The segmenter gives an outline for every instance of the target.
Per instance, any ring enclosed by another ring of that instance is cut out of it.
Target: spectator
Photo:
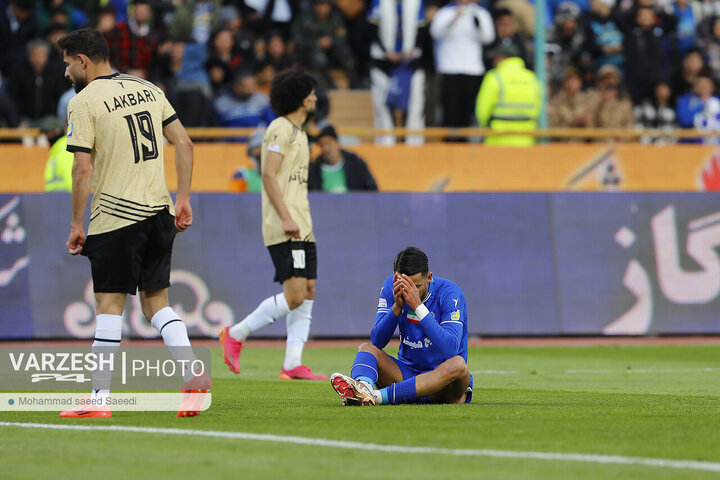
[[[9,6],[5,9],[0,9],[0,53],[0,71],[8,79],[15,66],[22,62],[26,53],[26,47],[30,41],[38,36],[39,32],[34,11],[35,0],[11,0]]]
[[[276,116],[271,109],[268,98],[263,94],[257,92],[254,77],[251,72],[244,71],[237,74],[233,81],[232,87],[215,99],[214,104],[217,125],[223,127],[250,127],[267,126]]]
[[[271,65],[275,73],[291,68],[297,64],[296,59],[288,51],[286,41],[280,31],[271,31],[266,35],[265,49],[265,53],[263,57],[263,63]]]
[[[373,0],[368,16],[373,32],[370,52],[372,63],[370,74],[371,92],[374,110],[374,123],[377,128],[389,128],[402,125],[411,130],[422,130],[425,126],[424,116],[425,86],[425,71],[421,61],[423,53],[421,46],[426,40],[429,34],[422,3],[417,0]],[[383,135],[376,138],[377,144],[392,145],[396,142],[394,135]],[[424,137],[414,134],[406,137],[406,143],[416,145],[424,143]]]
[[[245,0],[245,5],[251,10],[246,17],[249,29],[259,38],[267,32],[272,30],[281,32],[284,39],[289,38],[291,21],[293,16],[291,5],[289,0]]]
[[[599,69],[597,77],[597,90],[589,92],[590,113],[587,127],[594,128],[632,129],[634,125],[633,108],[631,101],[625,96],[622,87],[620,69],[608,63]]]
[[[594,70],[598,71],[603,65],[609,64],[619,68],[623,67],[625,60],[623,45],[624,36],[620,28],[620,22],[612,12],[616,0],[591,0],[591,9],[587,16],[585,28],[586,44],[584,48],[592,56]]]
[[[334,10],[331,0],[313,0],[311,11],[299,17],[293,27],[293,41],[297,57],[301,65],[312,74],[320,78],[326,87],[333,87],[346,88],[351,84],[356,85],[354,56],[347,43],[347,32],[342,19],[338,12]]]
[[[697,77],[706,73],[706,67],[700,50],[693,48],[686,52],[683,58],[681,67],[675,76],[673,82],[673,90],[674,94],[680,96],[690,92],[694,87]]]
[[[24,126],[39,127],[46,116],[54,116],[56,112],[58,101],[66,88],[66,82],[56,77],[58,72],[49,68],[48,61],[51,47],[43,40],[33,40],[26,47],[27,60],[19,62],[13,70],[7,85],[9,96],[15,103],[16,108],[20,115]]]
[[[210,38],[211,32],[219,28],[220,24],[221,0],[187,0],[182,2],[176,9],[168,28],[170,36],[175,39],[180,39],[187,42],[191,41],[199,44],[206,45]]]
[[[514,20],[515,27],[520,35],[526,39],[535,37],[535,12],[533,2],[526,0],[495,0],[493,3],[493,8],[496,9],[508,10],[511,14]]]
[[[220,63],[224,65],[227,72],[232,73],[239,69],[242,66],[250,68],[251,62],[245,62],[243,55],[235,45],[235,37],[230,29],[222,28],[212,34],[209,44],[209,62]]]
[[[662,132],[671,132],[677,127],[676,114],[671,101],[672,97],[672,92],[669,83],[665,82],[660,82],[655,86],[654,93],[654,98],[645,100],[641,105],[635,106],[634,110],[635,124],[636,128],[641,130],[648,129],[658,130]],[[649,137],[641,137],[641,143],[675,143],[670,137]]]
[[[476,98],[486,69],[482,59],[483,46],[492,42],[495,37],[494,27],[490,14],[474,0],[458,0],[439,9],[434,18],[430,28],[430,33],[436,41],[436,70],[442,75],[441,96],[443,118],[442,125],[449,127],[466,127],[471,124],[473,115],[473,105],[468,99]]]
[[[517,56],[524,60],[525,65],[533,65],[530,61],[525,43],[525,39],[517,30],[517,25],[511,11],[505,8],[499,8],[492,11],[496,36],[494,41],[488,45],[484,52],[484,65],[493,65],[493,59],[497,54],[498,47],[512,45],[517,52]]]
[[[583,30],[578,26],[581,13],[580,9],[573,1],[565,1],[559,4],[555,12],[554,23],[549,32],[548,43],[557,45],[561,50],[553,55],[549,68],[548,75],[554,91],[563,78],[564,74],[570,67],[580,67],[584,43]]]
[[[46,28],[45,38],[50,46],[50,53],[48,61],[49,67],[57,73],[57,78],[64,78],[64,73],[65,67],[63,59],[63,53],[58,44],[58,42],[68,31],[65,24],[53,23]],[[70,82],[66,81],[66,87],[70,87]]]
[[[489,71],[484,78],[476,101],[476,113],[479,126],[486,127],[498,132],[513,131],[532,131],[536,129],[542,102],[542,88],[533,72],[526,67],[513,45],[500,46],[493,61],[495,68]],[[517,146],[532,146],[535,142],[534,137],[527,135],[503,135],[485,137],[485,144],[490,145]]]
[[[626,70],[626,76],[630,98],[634,104],[639,104],[652,97],[655,84],[659,79],[664,77],[664,33],[661,27],[655,25],[655,15],[653,9],[646,7],[641,7],[636,10],[635,24],[626,36],[624,47],[627,61]]]
[[[146,79],[148,78],[148,67],[157,50],[159,39],[151,24],[151,10],[148,0],[135,0],[131,16],[125,21],[119,22],[114,29],[105,35],[110,51],[110,63],[117,70]]]
[[[677,17],[678,21],[676,29],[677,46],[681,55],[694,46],[696,41],[695,37],[697,28],[699,24],[700,13],[699,8],[694,2],[690,4],[689,0],[674,0],[671,12]]]
[[[243,63],[247,66],[255,64],[255,40],[251,33],[244,28],[243,21],[237,8],[232,5],[226,5],[222,7],[220,14],[221,28],[229,30],[233,36],[233,52],[241,57]]]
[[[710,30],[708,33],[701,36],[698,41],[698,48],[705,53],[709,70],[714,81],[720,81],[720,17],[713,17]]]
[[[249,164],[239,167],[233,174],[229,186],[229,191],[237,193],[247,192],[252,193],[260,193],[262,190],[262,182],[260,169],[262,144],[263,140],[264,130],[257,130],[248,138],[247,147],[248,160]]]
[[[105,37],[116,27],[117,23],[117,18],[115,10],[112,6],[104,6],[99,12],[97,16],[96,23],[96,29]]]
[[[570,67],[565,72],[562,85],[562,90],[553,96],[549,102],[548,113],[549,125],[552,127],[571,127],[575,128],[587,126],[590,106],[588,95],[581,90],[582,82],[579,72],[574,68]]]
[[[678,122],[682,128],[691,129],[696,129],[700,131],[720,131],[720,98],[714,95],[715,87],[714,83],[709,76],[702,74],[695,79],[692,92],[682,95],[677,102],[677,116]],[[683,142],[689,143],[700,143],[704,141],[699,139],[688,139]],[[715,139],[707,138],[704,143],[718,143]]]
[[[308,190],[318,190],[331,193],[346,193],[350,191],[378,191],[377,185],[365,161],[355,154],[340,148],[335,128],[328,124],[320,133],[316,139],[322,150],[322,154],[315,161],[310,164],[308,176]]]
[[[0,128],[14,128],[18,127],[20,120],[17,110],[13,102],[8,95],[5,88],[0,88]],[[2,81],[2,77],[0,74],[0,85],[4,86]]]
[[[230,85],[234,73],[229,69],[228,65],[216,57],[210,57],[205,64],[205,70],[207,71],[210,81],[213,94],[213,97],[217,97],[225,89]]]

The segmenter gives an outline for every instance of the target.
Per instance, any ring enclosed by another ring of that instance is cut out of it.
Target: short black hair
[[[394,272],[411,276],[420,273],[426,277],[429,271],[427,254],[415,247],[407,247],[396,255],[393,264]]]
[[[335,139],[336,140],[339,138],[335,129],[332,125],[329,124],[323,128],[317,136],[316,139],[319,139],[323,137],[331,137]]]
[[[273,81],[270,92],[270,105],[274,112],[280,116],[289,114],[299,109],[302,105],[304,100],[317,86],[317,82],[300,68],[294,68],[278,73]]]
[[[58,44],[65,54],[69,56],[74,56],[78,54],[84,54],[94,62],[101,62],[109,60],[109,48],[107,42],[98,30],[89,28],[83,28],[69,33],[60,39]]]

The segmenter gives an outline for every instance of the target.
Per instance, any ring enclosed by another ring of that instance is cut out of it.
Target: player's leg
[[[465,393],[470,383],[470,373],[463,358],[459,356],[455,356],[442,363],[435,369],[403,380],[380,390],[382,397],[380,403],[398,404],[415,402],[417,399],[426,398],[433,403],[465,403]]]
[[[351,369],[350,374],[353,379],[360,381],[364,381],[374,388],[377,386],[383,387],[402,380],[403,376],[401,371],[394,359],[384,351],[376,347],[369,342],[360,345]]]
[[[367,342],[360,345],[351,369],[350,377],[337,372],[331,376],[331,385],[342,399],[344,405],[358,405],[373,404],[381,402],[381,393],[376,389],[376,385],[389,385],[403,380],[403,373],[398,363],[385,352],[368,342]]]
[[[223,347],[224,361],[235,374],[240,372],[239,358],[244,342],[250,334],[259,330],[273,323],[278,319],[288,314],[291,309],[284,285],[282,292],[265,299],[256,308],[240,322],[232,326],[223,328],[220,333],[220,341]],[[271,245],[267,247],[275,268],[274,281],[283,284],[293,277],[291,242],[288,241],[277,245]],[[301,294],[299,300],[295,301],[293,307],[301,304],[304,298]],[[307,285],[303,285],[299,290],[303,291]]]
[[[92,349],[95,354],[114,355],[119,349],[122,336],[122,315],[127,294],[135,294],[140,268],[136,253],[144,248],[143,242],[138,235],[137,224],[114,231],[98,235],[88,235],[82,254],[90,259],[92,277],[96,303],[96,329]],[[105,404],[110,396],[112,371],[103,368],[99,368],[93,372],[91,400],[93,404],[61,412],[60,416],[68,418],[81,417],[91,418],[96,417],[111,417],[110,409],[95,408]]]
[[[302,363],[302,355],[305,344],[308,340],[312,317],[312,311],[315,295],[315,285],[317,274],[317,257],[316,246],[314,242],[293,242],[293,272],[294,276],[283,283],[284,291],[289,304],[295,305],[288,314],[286,319],[287,331],[286,352],[279,379],[289,380],[296,379],[306,379],[317,380],[328,379],[326,375],[312,373],[311,369]]]
[[[286,351],[280,375],[281,379],[288,380],[296,378],[295,373],[300,374],[302,363],[302,354],[309,335],[312,317],[312,310],[315,294],[315,280],[310,280],[303,278],[293,277],[283,284],[286,297],[292,299],[294,303],[303,298],[299,305],[289,312],[286,319],[287,334],[286,345]]]
[[[428,397],[432,403],[465,403],[466,398],[465,395],[470,383],[470,373],[466,363],[463,358],[458,355],[447,360],[437,367],[435,370],[421,374],[416,377],[416,387],[418,397]]]
[[[138,285],[141,307],[145,316],[161,335],[172,356],[182,367],[189,367],[197,360],[188,337],[186,326],[180,317],[169,305],[168,290],[170,283],[172,252],[176,231],[173,217],[166,210],[143,222],[147,241],[146,246],[142,254],[142,267]],[[182,389],[183,393],[197,392],[206,393],[213,383],[207,374],[200,375],[189,368],[184,368],[182,373],[185,384]],[[178,417],[198,415],[199,405],[189,409],[182,405]]]

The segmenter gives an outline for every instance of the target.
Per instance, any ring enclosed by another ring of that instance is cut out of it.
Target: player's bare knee
[[[308,283],[307,290],[306,289],[305,299],[314,299],[315,297],[316,292],[315,285],[313,284]]]
[[[304,292],[301,292],[298,294],[287,295],[286,300],[288,304],[289,309],[292,310],[296,308],[301,305],[304,301],[305,300],[304,296]]]
[[[459,356],[456,356],[449,359],[443,363],[440,367],[441,373],[445,379],[452,381],[467,375],[468,371],[467,365],[463,358]]]
[[[364,342],[358,347],[358,351],[361,352],[366,352],[370,353],[375,354],[379,349],[369,342]]]

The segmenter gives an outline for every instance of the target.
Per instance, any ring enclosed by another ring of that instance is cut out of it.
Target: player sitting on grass
[[[428,269],[428,259],[425,253],[414,247],[408,247],[399,253],[394,260],[394,274],[385,279],[382,287],[374,326],[371,333],[371,342],[360,345],[349,376],[338,373],[331,375],[331,384],[342,399],[343,405],[366,405],[416,403],[467,403],[471,402],[473,379],[467,367],[467,305],[462,291],[454,282],[434,276]],[[397,360],[382,350],[388,343],[397,327],[399,327],[400,345]]]

